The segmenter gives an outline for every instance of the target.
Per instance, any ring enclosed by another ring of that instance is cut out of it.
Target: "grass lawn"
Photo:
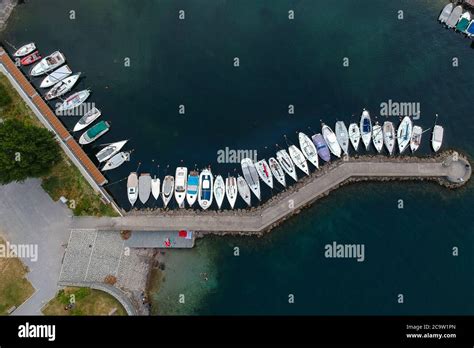
[[[104,292],[97,290],[86,288],[74,288],[70,287],[59,291],[55,298],[48,303],[42,310],[43,314],[56,316],[61,315],[108,315],[115,307],[116,311],[113,315],[122,316],[127,315],[125,310],[121,304],[112,296]],[[74,308],[65,310],[65,307],[72,302],[75,302]]]
[[[8,258],[0,257],[0,315],[6,315],[8,310],[13,306],[17,307],[20,305],[34,293],[34,289],[30,282],[25,277],[28,271],[27,267],[25,267],[21,260],[17,258]],[[0,237],[0,244],[5,244],[4,240]]]

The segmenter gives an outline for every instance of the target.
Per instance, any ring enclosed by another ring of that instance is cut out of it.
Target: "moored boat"
[[[187,202],[190,207],[194,204],[196,200],[198,195],[199,181],[199,173],[196,171],[191,171],[188,176],[187,185],[186,198]]]
[[[423,131],[421,127],[417,125],[413,126],[411,139],[410,144],[410,148],[413,154],[419,147],[421,143],[421,140]]]
[[[349,136],[350,141],[355,151],[358,151],[358,148],[360,141],[361,136],[359,126],[355,123],[351,123],[348,130]]]
[[[45,88],[50,87],[71,75],[72,74],[72,70],[70,69],[68,65],[64,65],[53,71],[53,72],[43,79],[40,85],[41,88]]]
[[[208,209],[211,205],[213,200],[213,179],[211,171],[205,168],[200,174],[199,179],[198,202],[200,206],[204,209]]]
[[[129,160],[130,156],[130,152],[119,152],[108,160],[105,164],[102,169],[102,171],[106,171],[115,169],[122,165],[125,162]]]
[[[316,147],[309,137],[304,133],[300,131],[298,135],[300,147],[302,152],[308,161],[313,164],[316,168],[319,168],[319,161]]]
[[[441,12],[438,19],[441,23],[445,23],[452,12],[454,7],[453,2],[452,4],[451,2],[446,5],[445,6]]]
[[[22,46],[13,53],[14,56],[17,57],[22,57],[27,55],[31,53],[36,50],[36,46],[34,42],[32,42]]]
[[[30,75],[35,76],[39,76],[57,68],[60,66],[65,63],[66,59],[64,55],[60,52],[56,51],[51,54],[50,55],[45,57],[33,67],[30,73]]]
[[[469,26],[471,21],[471,16],[469,11],[466,11],[460,18],[457,24],[456,25],[455,29],[461,32],[465,32]]]
[[[186,197],[188,171],[186,167],[177,167],[175,174],[175,199],[178,204],[180,208],[184,207],[184,201]]]
[[[151,181],[151,193],[155,200],[158,200],[160,193],[160,188],[161,184],[160,183],[160,179],[156,177],[156,174],[153,179]]]
[[[238,192],[237,185],[237,181],[235,177],[231,176],[226,178],[225,184],[226,190],[226,196],[229,203],[232,209],[233,209],[235,205]]]
[[[219,210],[220,210],[226,193],[225,190],[225,183],[221,175],[217,175],[214,181],[213,189],[214,191],[214,197]]]
[[[260,177],[261,180],[265,183],[271,188],[273,188],[273,178],[270,167],[265,159],[256,162],[255,164],[257,172]]]
[[[394,150],[395,144],[395,129],[392,122],[388,121],[385,121],[383,125],[383,129],[384,143],[390,156],[391,155],[392,155]]]
[[[143,205],[144,204],[148,201],[151,191],[151,177],[149,173],[143,173],[139,176],[138,185],[139,199]]]
[[[64,101],[56,110],[56,113],[59,114],[65,111],[74,109],[75,108],[79,106],[87,100],[90,95],[91,91],[89,90],[83,90],[73,94],[66,99]]]
[[[330,127],[326,125],[323,122],[322,127],[322,134],[325,141],[332,154],[333,154],[337,157],[341,157],[341,148],[338,142],[335,134]]]
[[[297,177],[295,166],[286,150],[282,149],[283,150],[280,150],[276,153],[278,162],[286,173],[292,178],[296,181],[298,180]]]
[[[309,175],[309,172],[308,165],[304,156],[300,149],[294,145],[291,145],[288,150],[291,158],[294,164],[302,171],[307,175]]]
[[[238,192],[241,198],[246,202],[248,206],[251,206],[251,193],[248,185],[244,178],[238,174],[237,181]]]
[[[364,109],[361,116],[360,125],[361,138],[363,143],[364,143],[366,150],[368,150],[371,140],[372,136],[372,125],[370,115],[368,111]]]
[[[138,198],[138,177],[136,172],[132,172],[128,177],[127,182],[127,193],[128,199],[131,205],[133,206]]]
[[[318,153],[319,157],[325,161],[325,162],[329,162],[331,158],[330,155],[330,151],[323,137],[320,133],[318,133],[312,136],[312,138],[313,143],[314,143]]]
[[[286,187],[286,183],[285,176],[284,172],[279,162],[273,157],[269,158],[269,165],[272,173],[275,178],[282,186]]]
[[[46,93],[45,98],[46,100],[50,100],[59,97],[63,95],[72,89],[79,79],[81,75],[80,71],[79,73],[73,75],[64,79],[56,84]]]
[[[348,154],[349,142],[349,136],[347,128],[344,122],[342,121],[337,121],[335,125],[335,130],[336,138],[342,150],[346,155]]]
[[[168,205],[173,195],[174,189],[174,177],[170,175],[166,175],[163,180],[161,193],[164,205],[165,209]]]
[[[78,142],[82,145],[88,144],[96,140],[108,131],[110,127],[108,123],[104,121],[101,121],[82,134]]]
[[[435,152],[437,152],[440,148],[442,146],[444,131],[443,127],[439,125],[435,125],[433,129],[431,143],[432,143],[432,147]]]
[[[448,28],[454,28],[457,23],[462,15],[463,11],[463,10],[462,6],[459,5],[455,7],[447,19],[445,23]]]
[[[38,50],[24,57],[20,60],[21,65],[26,66],[30,65],[36,62],[42,58]]]
[[[97,119],[101,116],[101,111],[95,107],[94,107],[87,112],[86,112],[76,124],[74,127],[73,132],[79,131],[87,127],[91,124]]]
[[[404,151],[409,144],[411,139],[412,131],[412,121],[409,116],[405,116],[399,126],[397,132],[397,139],[400,155]]]
[[[122,140],[124,141],[115,142],[108,145],[101,150],[95,155],[99,163],[103,162],[107,160],[120,151],[123,147],[128,141],[129,140]]]
[[[383,134],[382,127],[376,122],[377,123],[373,126],[372,137],[374,146],[378,153],[379,152],[380,153],[383,147]]]
[[[465,31],[466,34],[470,37],[474,36],[474,20],[471,20],[471,21],[468,27]]]
[[[261,197],[259,178],[253,161],[250,158],[245,158],[241,160],[241,166],[243,175],[245,179],[251,190],[260,201]]]

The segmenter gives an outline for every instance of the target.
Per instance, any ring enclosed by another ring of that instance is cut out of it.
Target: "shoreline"
[[[12,12],[17,5],[18,4],[18,0],[0,0],[0,32],[1,32],[6,28],[7,22]]]

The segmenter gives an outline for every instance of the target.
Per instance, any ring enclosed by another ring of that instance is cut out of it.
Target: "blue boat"
[[[198,200],[199,204],[203,209],[207,209],[211,206],[213,198],[213,179],[211,171],[205,168],[201,173],[199,177],[199,185]]]
[[[329,162],[330,160],[330,152],[328,147],[323,137],[320,133],[319,133],[312,136],[312,140],[314,144],[316,147],[318,154],[324,161]]]
[[[470,36],[474,36],[474,20],[472,20],[469,25],[467,29],[464,31]]]

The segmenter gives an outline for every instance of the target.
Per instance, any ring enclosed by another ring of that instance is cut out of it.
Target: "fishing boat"
[[[237,182],[238,192],[242,199],[246,202],[248,206],[251,206],[251,195],[249,187],[245,180],[242,176],[238,175],[237,180]]]
[[[226,196],[229,203],[232,209],[234,208],[238,192],[237,183],[237,181],[235,177],[231,176],[226,178],[225,184],[226,190]]]
[[[444,7],[440,14],[438,19],[441,23],[445,23],[452,12],[454,7],[453,3],[450,2]]]
[[[164,208],[166,208],[170,201],[173,195],[174,187],[174,177],[170,175],[166,175],[163,180],[161,193],[164,205]]]
[[[364,144],[366,148],[367,151],[368,149],[371,141],[372,135],[372,125],[370,115],[368,111],[364,109],[361,116],[360,127],[361,137]]]
[[[44,58],[33,67],[30,73],[30,75],[35,76],[39,76],[57,68],[63,64],[65,63],[66,59],[64,55],[60,52],[56,51],[51,54],[51,55],[47,56]]]
[[[56,84],[46,93],[45,98],[46,100],[50,100],[61,96],[70,91],[77,82],[79,79],[81,74],[80,72],[78,73],[73,75],[69,77],[64,79]]]
[[[98,118],[101,116],[101,111],[95,107],[94,107],[87,112],[86,112],[76,124],[73,130],[74,132],[79,131],[87,127],[92,123]]]
[[[133,206],[138,198],[138,177],[136,172],[132,172],[128,177],[127,182],[127,193],[128,199],[131,205]]]
[[[336,138],[342,150],[346,155],[348,154],[349,142],[349,136],[347,128],[344,122],[342,121],[337,121],[335,125],[335,130]]]
[[[373,143],[376,150],[380,153],[383,147],[383,134],[382,127],[376,122],[377,123],[373,126],[372,137]]]
[[[348,130],[349,136],[350,141],[355,151],[358,151],[358,148],[360,141],[361,136],[359,126],[355,123],[351,123]]]
[[[383,125],[383,129],[384,143],[389,155],[392,155],[394,150],[395,142],[395,129],[392,122],[389,121],[385,121]]]
[[[83,90],[73,94],[66,99],[65,100],[56,110],[58,114],[65,111],[73,109],[85,102],[90,95],[91,91],[89,90]]]
[[[138,183],[139,200],[140,200],[142,204],[145,204],[148,200],[150,196],[151,190],[151,177],[149,173],[142,173],[139,178]]]
[[[220,210],[226,193],[225,190],[225,183],[221,175],[217,175],[215,179],[213,187],[214,193],[214,197],[218,206]]]
[[[431,143],[432,143],[432,147],[435,152],[437,152],[440,148],[442,146],[444,131],[443,127],[439,125],[435,125],[433,129]]]
[[[102,171],[106,171],[111,170],[117,168],[123,164],[125,162],[129,160],[130,156],[130,152],[119,152],[108,160],[105,164],[102,169]]]
[[[270,188],[273,188],[273,178],[270,167],[265,159],[256,162],[255,166],[258,174],[263,182],[267,184]]]
[[[42,58],[39,52],[40,51],[36,51],[24,57],[20,60],[21,65],[26,66],[30,65],[36,62]]]
[[[288,150],[291,158],[294,164],[302,171],[307,175],[309,175],[309,172],[308,165],[304,156],[300,149],[294,145],[291,145]]]
[[[151,181],[151,193],[155,200],[158,200],[160,193],[160,179],[156,177],[156,174],[153,179]]]
[[[323,137],[320,133],[318,133],[312,136],[312,138],[313,143],[314,143],[318,153],[319,157],[325,161],[325,162],[329,162],[331,157],[330,156],[330,152],[328,147]]]
[[[292,178],[296,181],[298,180],[297,177],[295,166],[286,150],[282,149],[283,150],[280,150],[276,153],[278,162],[286,173]]]
[[[275,178],[282,186],[286,187],[286,183],[285,176],[284,172],[279,162],[273,157],[269,158],[269,165],[272,173]]]
[[[316,147],[309,137],[304,133],[300,131],[298,135],[300,147],[302,152],[308,161],[313,164],[316,168],[319,168],[319,161]]]
[[[398,128],[397,133],[397,140],[400,154],[403,153],[403,152],[410,143],[412,132],[412,120],[407,116],[405,116],[402,121]]]
[[[207,209],[211,206],[213,199],[213,177],[211,171],[207,169],[205,169],[200,173],[199,180],[198,203],[203,209]]]
[[[471,15],[469,11],[467,11],[463,13],[455,27],[455,30],[459,31],[463,33],[466,31],[470,24],[471,20]]]
[[[123,147],[128,141],[129,140],[122,140],[124,141],[115,142],[108,145],[101,150],[95,155],[99,163],[103,162],[107,160],[120,151]]]
[[[253,161],[250,158],[244,158],[241,162],[241,166],[243,175],[245,179],[251,190],[260,201],[261,197],[259,178]]]
[[[36,46],[34,42],[32,42],[22,46],[17,50],[15,51],[13,55],[16,57],[22,57],[27,55],[31,53],[36,50]]]
[[[101,121],[82,134],[78,142],[82,145],[88,144],[96,140],[104,134],[109,130],[110,126],[107,122],[103,121]]]
[[[178,204],[180,208],[184,207],[184,201],[186,197],[188,171],[186,167],[177,167],[175,174],[175,199]]]
[[[68,65],[64,65],[53,71],[53,72],[43,79],[40,85],[41,88],[45,88],[50,87],[64,79],[72,74],[72,70],[70,69]]]
[[[454,28],[462,15],[463,11],[462,5],[461,7],[460,5],[455,7],[447,19],[445,23],[448,28]]]
[[[335,134],[330,127],[326,125],[323,122],[322,127],[322,134],[325,141],[329,149],[336,157],[340,157],[341,155],[341,148],[337,140],[337,138]]]
[[[414,126],[413,126],[411,139],[410,144],[410,148],[413,154],[417,149],[418,149],[421,143],[421,140],[423,131],[421,127],[417,125],[416,125]]]
[[[196,200],[198,195],[199,181],[199,173],[196,171],[191,171],[188,176],[187,185],[186,199],[188,204],[190,207],[194,204]]]

